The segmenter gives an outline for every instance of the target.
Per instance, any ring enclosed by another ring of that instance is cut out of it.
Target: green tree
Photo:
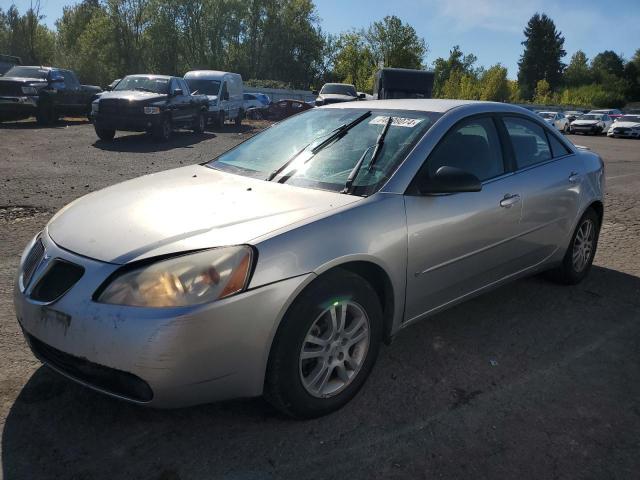
[[[458,98],[446,96],[452,92],[452,84],[459,82],[463,74],[477,75],[474,65],[477,60],[476,56],[472,54],[465,55],[460,49],[461,48],[457,45],[450,50],[448,59],[438,58],[434,61],[434,84],[433,95],[437,98]],[[460,74],[445,88],[445,86],[453,72],[459,72]]]
[[[557,31],[554,23],[547,15],[537,13],[532,16],[524,30],[525,39],[522,43],[525,48],[519,62],[518,82],[522,93],[526,100],[531,98],[535,92],[538,81],[544,79],[549,85],[552,90],[561,84],[563,70],[565,66],[561,60],[565,55],[564,44],[564,37]]]
[[[357,31],[341,34],[338,40],[338,51],[335,61],[335,72],[338,78],[345,82],[354,84],[357,90],[362,91],[366,90],[371,92],[372,88],[373,75],[376,67],[374,57],[363,35]]]
[[[564,84],[571,87],[589,84],[592,80],[591,71],[586,54],[583,51],[579,50],[572,55],[572,56],[569,64],[564,72]]]
[[[428,51],[425,41],[417,35],[415,29],[411,25],[405,24],[397,16],[385,16],[381,21],[375,22],[368,29],[366,36],[376,63],[385,67],[391,67],[421,69],[424,58]]]
[[[535,90],[535,94],[533,100],[535,103],[542,104],[547,104],[552,102],[552,93],[551,88],[549,84],[545,79],[542,79],[537,82]]]
[[[613,75],[616,77],[622,78],[624,73],[624,61],[619,55],[612,51],[608,50],[596,55],[593,59],[591,64],[591,68],[594,78],[600,83],[602,83],[604,78],[608,75]]]
[[[507,76],[507,69],[499,64],[497,64],[485,71],[480,80],[480,100],[494,101],[501,102],[505,102],[509,100],[511,92]]]

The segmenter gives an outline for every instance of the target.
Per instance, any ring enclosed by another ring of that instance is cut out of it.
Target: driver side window
[[[438,145],[427,161],[427,165],[429,177],[433,177],[441,166],[448,166],[458,168],[473,174],[482,181],[504,174],[505,170],[500,141],[492,119],[487,117],[464,121],[452,128]]]

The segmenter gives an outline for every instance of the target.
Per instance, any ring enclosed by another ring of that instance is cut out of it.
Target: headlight
[[[203,304],[227,297],[240,292],[246,288],[251,270],[253,253],[251,248],[246,246],[234,246],[214,249],[167,259],[118,275],[98,296],[97,301],[104,303],[146,307],[173,307]]]
[[[37,93],[37,89],[32,86],[22,86],[21,89],[23,94],[28,95],[36,95]]]
[[[161,108],[152,106],[150,107],[144,107],[144,113],[147,114],[151,115],[154,114],[158,114],[160,113],[160,109]]]
[[[92,103],[92,108],[91,110],[93,114],[95,114],[99,112],[99,102],[97,101]]]

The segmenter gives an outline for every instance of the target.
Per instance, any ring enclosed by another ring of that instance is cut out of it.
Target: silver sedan
[[[296,417],[316,417],[340,408],[356,394],[371,371],[381,346],[400,330],[439,311],[512,280],[544,270],[559,283],[576,284],[588,274],[596,249],[603,212],[604,166],[597,154],[573,145],[537,115],[519,107],[496,103],[436,100],[389,100],[346,103],[310,110],[275,125],[207,163],[145,176],[86,195],[59,211],[25,249],[16,280],[14,298],[18,320],[35,355],[54,370],[93,389],[136,403],[162,407],[175,407],[231,398],[263,395],[279,409]]]

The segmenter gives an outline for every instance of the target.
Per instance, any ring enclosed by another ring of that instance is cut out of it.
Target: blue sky
[[[363,28],[387,15],[394,15],[411,24],[430,46],[426,61],[429,65],[438,57],[447,55],[452,45],[459,44],[465,53],[474,53],[478,58],[478,64],[487,66],[500,62],[509,69],[509,78],[515,78],[517,71],[517,62],[522,51],[522,31],[528,19],[536,12],[543,12],[550,16],[565,37],[566,63],[572,53],[579,49],[584,50],[589,58],[604,50],[613,50],[629,58],[640,45],[640,0],[628,0],[615,4],[606,0],[425,0],[315,0],[323,29],[327,32],[334,33]],[[45,22],[52,26],[57,18],[61,15],[63,6],[77,3],[72,0],[41,0],[41,12],[46,15]],[[14,0],[21,13],[29,7],[29,0]],[[3,8],[8,8],[10,0],[2,0]]]

